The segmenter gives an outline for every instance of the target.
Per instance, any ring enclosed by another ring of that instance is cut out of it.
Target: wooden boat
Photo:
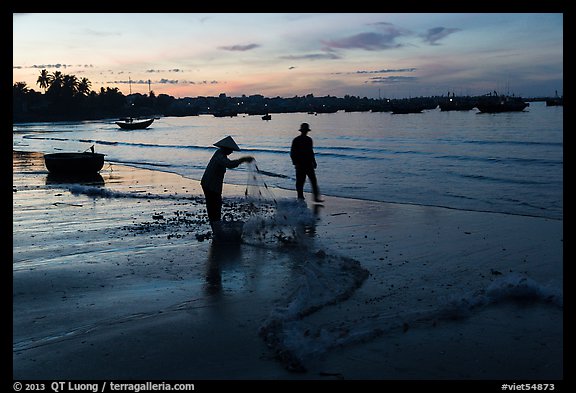
[[[523,101],[522,98],[502,95],[500,96],[494,95],[492,96],[485,96],[480,98],[476,104],[476,106],[481,113],[490,113],[513,112],[519,112],[524,110],[530,104]]]
[[[104,162],[104,154],[89,152],[72,152],[68,153],[62,152],[58,153],[44,154],[45,165],[49,172],[55,174],[91,175],[96,173],[102,169]]]
[[[439,102],[439,106],[441,111],[468,111],[473,109],[476,105],[475,101],[467,97],[450,97],[445,100]]]
[[[546,106],[563,106],[563,97],[556,97],[554,98],[546,99]]]
[[[414,103],[393,103],[391,106],[391,110],[392,114],[400,114],[421,113],[425,109],[423,105],[418,104]]]
[[[555,97],[546,99],[546,106],[563,106],[563,96],[559,97],[557,91],[555,93]]]
[[[390,110],[393,114],[400,114],[421,113],[425,110],[431,110],[435,109],[438,105],[437,99],[417,98],[412,98],[410,99],[398,99],[390,100],[389,104]]]
[[[213,116],[216,117],[234,117],[238,116],[238,112],[235,110],[229,110],[223,109],[225,110],[218,110],[214,112],[213,111]]]
[[[118,121],[116,121],[116,124],[123,129],[127,129],[131,130],[138,129],[144,129],[148,127],[154,122],[154,118],[143,120],[137,120],[130,118],[125,118]]]

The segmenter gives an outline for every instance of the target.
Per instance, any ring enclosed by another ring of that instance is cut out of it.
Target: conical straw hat
[[[214,142],[214,146],[225,148],[228,148],[235,151],[239,151],[240,149],[231,136],[228,136],[215,143]]]

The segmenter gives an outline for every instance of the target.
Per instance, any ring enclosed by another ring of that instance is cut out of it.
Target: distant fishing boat
[[[44,154],[45,165],[49,172],[53,174],[84,175],[93,175],[102,169],[104,162],[104,154],[91,152],[61,152],[59,153]]]
[[[493,95],[489,95],[480,97],[476,105],[479,111],[483,113],[517,112],[522,111],[529,106],[530,103],[524,102],[522,98],[518,97],[503,95],[498,95],[495,91]]]
[[[235,110],[228,110],[224,109],[222,110],[218,110],[213,112],[213,116],[216,117],[234,117],[238,116],[238,112]]]
[[[454,94],[451,96],[449,96],[445,99],[439,101],[439,106],[441,111],[468,111],[473,109],[476,105],[476,101],[469,97],[455,96]]]
[[[557,98],[546,99],[546,106],[563,106],[563,98],[561,97]]]
[[[546,106],[563,106],[563,96],[561,97],[559,97],[557,92],[556,90],[555,97],[546,99]]]
[[[402,114],[417,113],[421,113],[426,107],[420,103],[411,102],[405,101],[407,102],[396,102],[392,103],[390,107],[392,114]]]
[[[136,120],[132,118],[123,118],[118,121],[114,122],[123,129],[127,129],[131,130],[138,129],[144,129],[148,127],[154,122],[154,118],[143,120]]]
[[[438,105],[437,99],[417,98],[413,98],[409,99],[398,99],[390,100],[389,104],[390,110],[393,114],[399,114],[420,113],[424,110],[431,110],[435,109]]]

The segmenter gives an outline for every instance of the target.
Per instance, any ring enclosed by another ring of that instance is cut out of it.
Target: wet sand
[[[563,379],[563,222],[557,220],[421,206],[355,200],[326,196],[324,206],[307,205],[316,218],[297,241],[270,246],[258,244],[216,245],[209,239],[203,199],[198,182],[175,175],[107,163],[96,179],[74,185],[48,175],[40,155],[13,152],[13,379],[194,380],[445,380],[555,381]],[[501,295],[494,287],[526,289],[513,280],[529,278],[528,292]],[[245,187],[225,185],[224,199],[237,200],[244,195]],[[278,198],[294,198],[292,191],[273,190]],[[298,314],[287,317],[290,307],[302,299]],[[293,295],[302,292],[302,281],[312,289],[308,296]],[[107,194],[90,195],[89,188],[105,189]],[[226,204],[223,212],[235,210],[235,204]],[[141,197],[124,197],[128,192]]]

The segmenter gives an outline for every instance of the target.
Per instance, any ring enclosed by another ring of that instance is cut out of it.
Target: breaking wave
[[[102,187],[78,184],[61,184],[58,188],[65,188],[74,195],[84,195],[96,198],[132,198],[155,199],[168,199],[181,200],[183,199],[196,201],[203,200],[203,198],[198,196],[185,196],[177,194],[154,194],[149,192],[143,191],[140,192],[136,191],[125,192],[121,191],[117,191]]]

